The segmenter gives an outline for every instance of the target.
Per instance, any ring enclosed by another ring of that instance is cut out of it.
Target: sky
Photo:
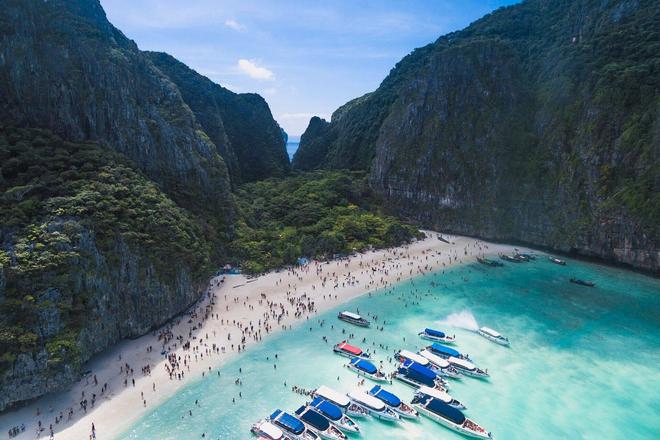
[[[329,120],[333,111],[346,102],[375,89],[399,60],[416,48],[432,42],[442,35],[463,28],[473,21],[501,6],[512,4],[515,0],[340,0],[330,1],[316,0],[100,0],[109,20],[142,49],[167,52],[203,75],[237,93],[256,92],[266,99],[276,120],[293,137],[303,133],[311,117],[317,115]]]

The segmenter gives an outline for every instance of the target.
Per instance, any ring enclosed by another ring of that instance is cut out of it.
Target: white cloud
[[[247,30],[246,26],[245,26],[234,19],[230,18],[225,21],[225,26],[226,26],[234,30],[239,32],[243,32]]]
[[[264,67],[258,66],[256,60],[239,59],[238,63],[238,67],[242,72],[246,74],[252,78],[260,80],[274,80],[275,78],[274,73],[270,70]]]

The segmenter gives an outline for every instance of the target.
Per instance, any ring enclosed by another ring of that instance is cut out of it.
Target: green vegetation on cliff
[[[451,33],[403,58],[376,90],[337,109],[329,123],[313,117],[292,163],[295,170],[359,168],[368,172],[370,186],[383,197],[388,210],[416,220],[429,227],[500,240],[519,241],[611,260],[657,272],[660,268],[660,130],[660,3],[653,0],[529,0],[491,13],[461,31]]]
[[[364,173],[336,172],[310,172],[285,179],[271,179],[241,186],[235,193],[240,217],[232,248],[246,272],[255,273],[289,264],[294,264],[299,257],[331,257],[336,254],[347,254],[372,247],[377,248],[398,245],[420,236],[417,229],[380,213],[378,200],[366,184]]]
[[[46,348],[50,356],[49,365],[53,366],[64,360],[75,365],[78,361],[79,334],[88,313],[88,301],[97,293],[79,285],[80,281],[76,273],[88,267],[86,261],[92,258],[102,258],[115,272],[120,270],[119,242],[146,259],[159,280],[166,284],[175,284],[176,268],[189,267],[193,279],[202,279],[210,273],[210,245],[196,219],[184,210],[178,207],[151,182],[134,170],[133,165],[123,156],[93,144],[66,142],[44,130],[28,129],[3,129],[0,133],[0,267],[5,283],[0,304],[0,368],[10,366],[18,354]],[[51,321],[43,315],[56,316]]]

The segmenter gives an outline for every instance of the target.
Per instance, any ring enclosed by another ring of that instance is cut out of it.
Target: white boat
[[[478,334],[487,339],[500,345],[506,346],[510,346],[509,340],[498,332],[491,328],[487,327],[481,327],[477,332]]]
[[[465,375],[478,378],[487,378],[489,375],[487,371],[479,368],[471,362],[467,360],[453,357],[450,357],[446,360],[453,366],[462,374]]]
[[[566,264],[565,260],[560,259],[555,257],[549,256],[551,257],[548,257],[550,261],[556,264],[565,266]]]
[[[454,431],[470,437],[485,439],[492,439],[492,434],[468,418],[459,410],[448,405],[442,401],[427,395],[416,395],[413,399],[412,404],[420,413]]]
[[[456,399],[451,396],[447,392],[433,388],[422,386],[417,390],[415,394],[427,395],[442,401],[447,404],[455,408],[460,409],[466,409],[466,406]]]
[[[361,406],[354,403],[344,394],[324,385],[322,385],[311,394],[315,397],[321,397],[339,407],[343,412],[352,417],[365,417],[369,415],[368,411]]]
[[[437,370],[441,375],[452,378],[457,379],[461,377],[460,373],[445,359],[435,354],[427,349],[423,349],[418,353],[429,361],[431,365],[435,366]]]
[[[410,360],[407,360],[402,363],[394,374],[395,378],[413,387],[417,388],[421,386],[426,386],[443,390],[447,389],[447,384],[445,380],[440,377],[436,372],[415,362]]]
[[[441,331],[429,328],[427,328],[417,334],[423,339],[424,339],[436,342],[448,343],[449,344],[454,343],[456,339],[454,335],[449,335]]]
[[[333,403],[319,396],[320,397],[315,397],[309,405],[328,419],[333,424],[345,432],[355,433],[359,433],[360,431],[358,424],[347,415],[343,413],[341,408]]]
[[[318,435],[314,432],[307,428],[303,422],[294,416],[281,410],[277,409],[270,416],[268,420],[282,430],[286,436],[293,440],[318,440]]]
[[[360,315],[349,311],[343,311],[338,314],[338,319],[361,327],[369,327],[370,324],[368,320],[364,318]]]
[[[353,391],[348,393],[348,397],[356,404],[361,406],[367,410],[369,414],[379,419],[387,421],[396,421],[400,420],[400,415],[390,408],[382,401],[366,393],[359,389]]]
[[[376,385],[367,393],[370,395],[380,400],[396,412],[403,418],[410,419],[416,419],[419,417],[416,410],[404,402],[396,395],[386,390],[381,385]]]
[[[354,358],[345,366],[359,375],[370,379],[379,382],[389,382],[388,377],[382,372],[378,370],[376,366],[369,361],[359,358]]]
[[[345,340],[333,346],[333,352],[340,355],[345,357],[350,358],[358,357],[364,359],[370,359],[370,355],[358,347],[348,344]]]
[[[397,357],[401,363],[406,360],[410,360],[415,362],[425,367],[430,368],[432,367],[429,360],[419,354],[406,350],[399,350],[395,355],[396,359]]]
[[[257,436],[269,440],[288,440],[288,437],[285,436],[282,430],[273,424],[266,420],[261,420],[252,425],[251,432]]]
[[[333,424],[323,415],[310,406],[302,405],[296,412],[297,418],[304,423],[307,428],[327,440],[346,440],[347,438],[345,434],[337,427]]]

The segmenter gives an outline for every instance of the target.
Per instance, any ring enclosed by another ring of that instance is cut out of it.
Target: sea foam
[[[477,321],[473,314],[468,310],[464,310],[459,312],[450,314],[444,319],[437,322],[441,325],[447,327],[461,328],[473,331],[477,331],[479,328]]]

